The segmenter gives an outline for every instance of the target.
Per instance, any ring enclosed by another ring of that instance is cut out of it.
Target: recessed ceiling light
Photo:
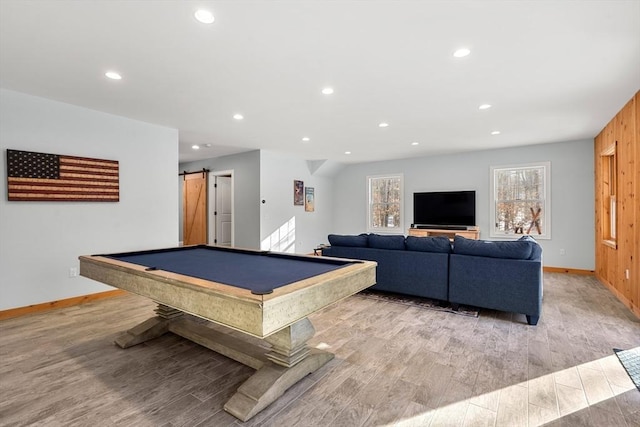
[[[322,89],[322,93],[326,95],[329,95],[334,93],[334,89],[330,87],[327,87]]]
[[[118,73],[114,71],[109,71],[105,73],[105,76],[109,78],[114,80],[118,80],[122,79],[122,76]]]
[[[197,150],[201,147],[198,145],[192,145],[192,149]]]
[[[345,153],[343,154],[350,155],[351,153],[351,151],[345,151]]]
[[[233,118],[237,120],[242,120],[244,118],[243,115],[239,114],[234,114]]]
[[[213,145],[209,143],[208,143],[203,145],[206,147],[209,148]]]
[[[416,146],[419,145],[419,142],[412,142],[411,144],[412,146]]]
[[[213,15],[210,11],[204,9],[200,9],[194,13],[195,18],[200,22],[205,24],[209,24],[213,23],[215,19]]]
[[[385,122],[380,122],[378,126],[382,128],[385,128],[389,126],[389,124]]]
[[[501,132],[497,130],[493,131],[492,130],[491,135],[499,135]]]
[[[308,137],[303,137],[302,140],[304,142],[309,142],[310,140],[310,138]]]
[[[491,108],[491,105],[489,104],[483,104],[478,107],[481,110],[485,110]]]
[[[454,58],[455,57],[460,58],[468,56],[470,54],[470,50],[467,48],[461,48],[457,50],[453,53]]]

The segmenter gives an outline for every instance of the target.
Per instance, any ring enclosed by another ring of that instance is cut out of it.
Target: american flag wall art
[[[119,165],[118,161],[68,156],[7,149],[6,155],[7,167],[8,201],[64,201],[119,202]]]

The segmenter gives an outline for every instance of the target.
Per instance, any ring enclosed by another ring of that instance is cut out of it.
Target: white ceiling
[[[289,152],[308,160],[329,160],[348,163],[581,139],[594,137],[640,87],[640,1],[372,1],[289,1],[77,0],[0,0],[0,87],[179,129],[181,162],[257,149]],[[211,9],[217,20],[209,26],[197,22],[192,14],[201,7]],[[453,58],[452,52],[463,45],[473,52],[464,59]],[[107,70],[118,70],[124,79],[114,82],[103,77]],[[322,95],[321,89],[328,85],[336,90],[332,96]],[[489,103],[494,107],[480,112],[479,104]],[[192,144],[212,144],[195,152]],[[232,115],[241,112],[246,119],[237,122]],[[391,125],[385,129],[377,127],[382,120]]]

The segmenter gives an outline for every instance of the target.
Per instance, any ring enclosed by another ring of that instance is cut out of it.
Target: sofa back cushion
[[[330,245],[335,246],[358,247],[368,247],[368,235],[364,234],[356,235],[343,235],[329,234],[328,238]]]
[[[524,240],[512,241],[493,241],[466,239],[460,236],[455,236],[453,248],[453,253],[462,255],[466,255],[508,259],[531,259],[533,247],[536,243]]]
[[[451,253],[451,244],[448,238],[443,236],[431,237],[425,237],[407,236],[405,242],[407,250],[423,252],[446,253]]]
[[[368,243],[370,248],[382,249],[395,250],[405,250],[405,239],[404,235],[384,235],[370,234],[368,238]]]

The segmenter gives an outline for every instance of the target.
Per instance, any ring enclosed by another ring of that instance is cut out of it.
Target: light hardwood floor
[[[337,355],[334,360],[290,389],[283,397],[245,424],[221,410],[224,403],[253,370],[171,334],[123,351],[112,343],[118,333],[153,315],[154,304],[145,298],[129,295],[0,322],[0,426],[40,425],[45,426],[310,426],[445,426],[535,426],[540,425],[599,426],[640,426],[640,392],[633,386],[611,349],[640,347],[640,321],[592,277],[546,273],[543,315],[537,327],[526,326],[524,316],[487,310],[474,318],[367,299],[361,296],[353,296],[312,316],[317,333],[311,344],[325,347]]]

